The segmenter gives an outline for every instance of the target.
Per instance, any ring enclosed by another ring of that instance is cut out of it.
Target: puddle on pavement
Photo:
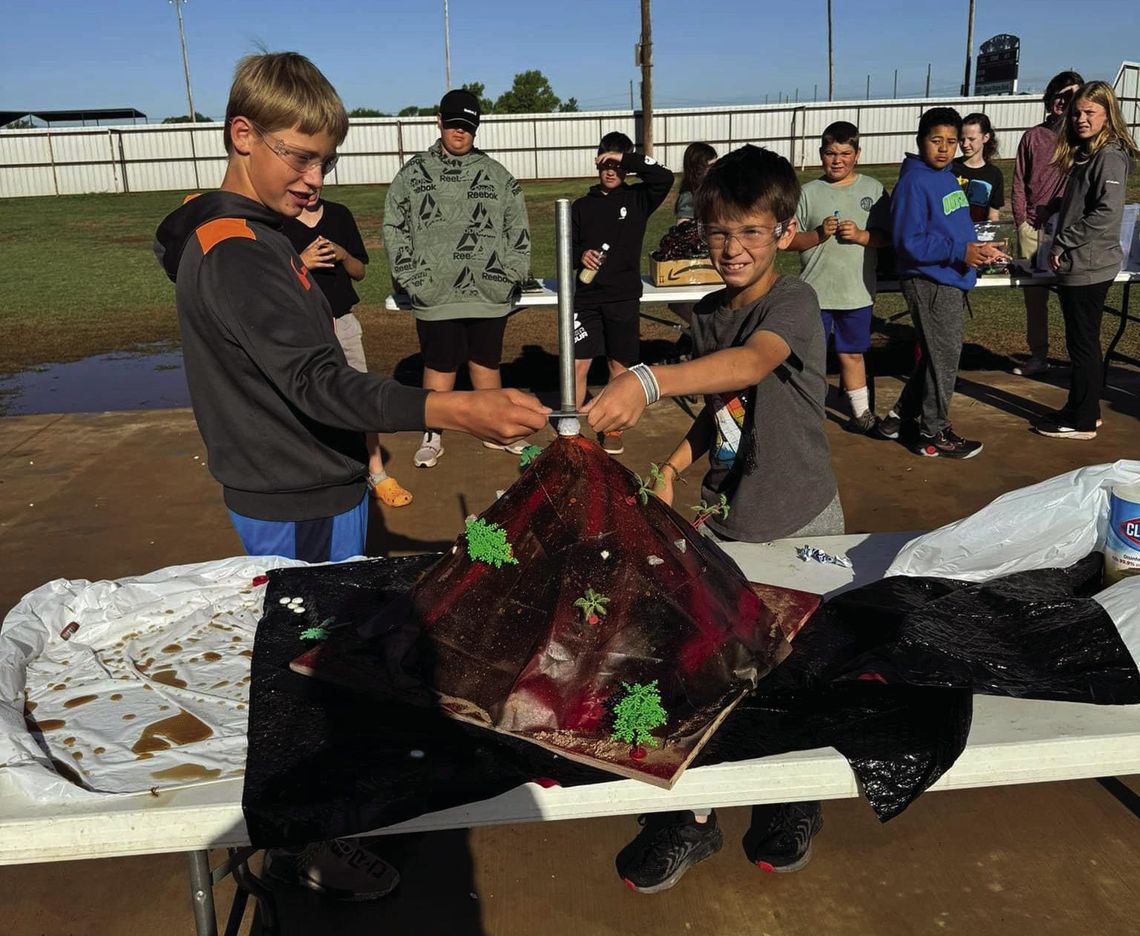
[[[180,351],[161,345],[134,352],[119,352],[91,357],[75,362],[44,365],[12,375],[0,376],[0,415],[12,416],[51,413],[98,412],[186,407],[190,404]]]

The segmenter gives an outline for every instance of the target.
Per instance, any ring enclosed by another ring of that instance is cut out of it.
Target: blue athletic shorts
[[[333,517],[302,521],[270,521],[251,518],[229,511],[231,520],[249,556],[280,556],[311,562],[341,561],[354,556],[363,555],[367,530],[368,500],[367,493],[355,508]]]
[[[872,316],[872,306],[848,310],[821,310],[821,317],[826,341],[834,335],[834,351],[842,353],[863,353],[870,349],[870,332]]]

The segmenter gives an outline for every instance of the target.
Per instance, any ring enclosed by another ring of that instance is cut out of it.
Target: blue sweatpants
[[[333,517],[302,521],[270,521],[251,518],[229,511],[230,517],[248,556],[279,556],[311,562],[341,561],[364,553],[367,528],[368,497],[367,493],[356,507]]]

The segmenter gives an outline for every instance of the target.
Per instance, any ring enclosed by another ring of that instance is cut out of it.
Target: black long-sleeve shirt
[[[579,307],[588,307],[591,303],[628,300],[641,297],[641,258],[643,241],[649,217],[664,201],[674,181],[673,173],[650,158],[636,153],[623,154],[621,165],[624,171],[636,174],[642,180],[640,185],[623,185],[607,192],[599,185],[592,186],[586,195],[576,200],[572,207],[572,249],[575,268],[580,268],[584,250],[600,250],[604,242],[610,245],[607,258],[590,284],[576,283],[575,304]]]

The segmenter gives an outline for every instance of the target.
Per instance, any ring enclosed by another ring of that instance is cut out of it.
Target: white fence
[[[964,114],[979,111],[988,115],[1001,143],[999,158],[1011,158],[1024,131],[1041,121],[1041,99],[1027,96],[989,96],[974,98],[941,98],[662,110],[654,111],[654,154],[659,161],[679,172],[684,148],[693,140],[704,140],[723,152],[747,142],[762,145],[781,153],[799,167],[815,162],[819,136],[829,123],[845,119],[860,127],[864,164],[898,163],[913,144],[920,113],[934,105],[950,105]],[[213,123],[0,132],[0,197],[171,190],[188,191],[215,188],[221,183],[226,161],[221,123]],[[617,129],[640,140],[640,114],[628,110],[569,114],[487,116],[479,126],[478,145],[505,165],[518,179],[531,180],[592,176],[596,143],[604,133]],[[354,119],[329,184],[389,183],[409,156],[428,148],[437,138],[434,118]],[[1140,63],[1124,62],[1113,84],[1134,136],[1140,128]]]

